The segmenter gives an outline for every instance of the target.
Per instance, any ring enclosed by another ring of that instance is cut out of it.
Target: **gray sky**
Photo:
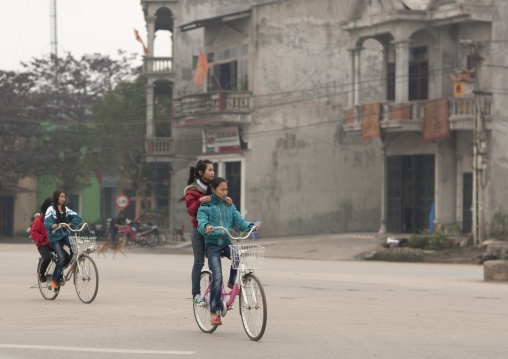
[[[76,58],[84,54],[95,53],[106,54],[118,59],[117,50],[122,49],[130,53],[139,53],[139,64],[141,64],[142,46],[139,42],[135,40],[134,29],[138,30],[146,45],[146,28],[140,0],[57,0],[57,13],[58,53],[60,57],[70,51]],[[26,62],[35,57],[39,57],[50,53],[50,0],[0,0],[0,70],[10,70],[17,71],[22,69],[20,62]],[[170,41],[168,32],[157,32],[158,37],[155,44],[156,56],[170,56]]]

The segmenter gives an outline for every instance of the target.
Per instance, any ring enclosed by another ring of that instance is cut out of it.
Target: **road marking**
[[[174,351],[152,350],[125,349],[92,348],[84,347],[73,347],[51,346],[29,345],[5,344],[0,344],[0,348],[23,349],[51,350],[60,351],[67,351],[90,352],[101,352],[114,353],[137,354],[155,354],[178,355],[188,355],[195,354],[195,351]]]

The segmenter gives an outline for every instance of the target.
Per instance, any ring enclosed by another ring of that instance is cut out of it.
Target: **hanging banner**
[[[205,130],[206,138],[206,153],[212,153],[225,152],[238,151],[241,149],[240,142],[239,131],[238,127],[231,126],[229,127],[224,127],[210,128]]]
[[[440,99],[427,100],[423,102],[424,107],[423,130],[423,141],[428,142],[436,140],[445,139],[449,137],[448,98],[442,98]]]
[[[371,138],[380,137],[380,126],[379,122],[381,106],[379,102],[374,103],[361,104],[361,118],[362,140],[364,141]]]

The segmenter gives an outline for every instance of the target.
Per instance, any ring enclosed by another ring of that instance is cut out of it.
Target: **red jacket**
[[[51,246],[50,245],[48,238],[47,231],[44,225],[44,214],[42,214],[41,217],[36,217],[33,224],[31,229],[31,233],[30,233],[33,240],[34,240],[37,247],[38,248],[43,245]]]
[[[185,195],[185,200],[188,212],[191,217],[191,221],[193,228],[197,228],[198,224],[196,217],[199,208],[201,203],[199,200],[202,197],[206,195],[194,188],[186,188]]]

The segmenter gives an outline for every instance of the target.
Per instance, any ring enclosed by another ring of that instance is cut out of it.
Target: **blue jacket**
[[[206,244],[224,245],[231,242],[229,237],[224,230],[217,230],[209,234],[206,234],[206,228],[208,225],[225,227],[231,233],[234,224],[241,232],[250,229],[254,224],[246,221],[241,215],[234,205],[234,204],[228,207],[224,201],[212,194],[212,199],[210,203],[203,202],[198,210],[197,217],[198,225],[197,230],[204,236]]]
[[[46,211],[44,222],[44,225],[47,230],[48,238],[50,243],[60,240],[66,236],[70,235],[72,233],[67,229],[65,230],[61,228],[54,233],[52,227],[56,223],[57,219],[56,214],[56,210],[53,204]],[[77,225],[81,224],[82,220],[80,216],[75,212],[66,207],[65,206],[66,214],[66,223]]]

